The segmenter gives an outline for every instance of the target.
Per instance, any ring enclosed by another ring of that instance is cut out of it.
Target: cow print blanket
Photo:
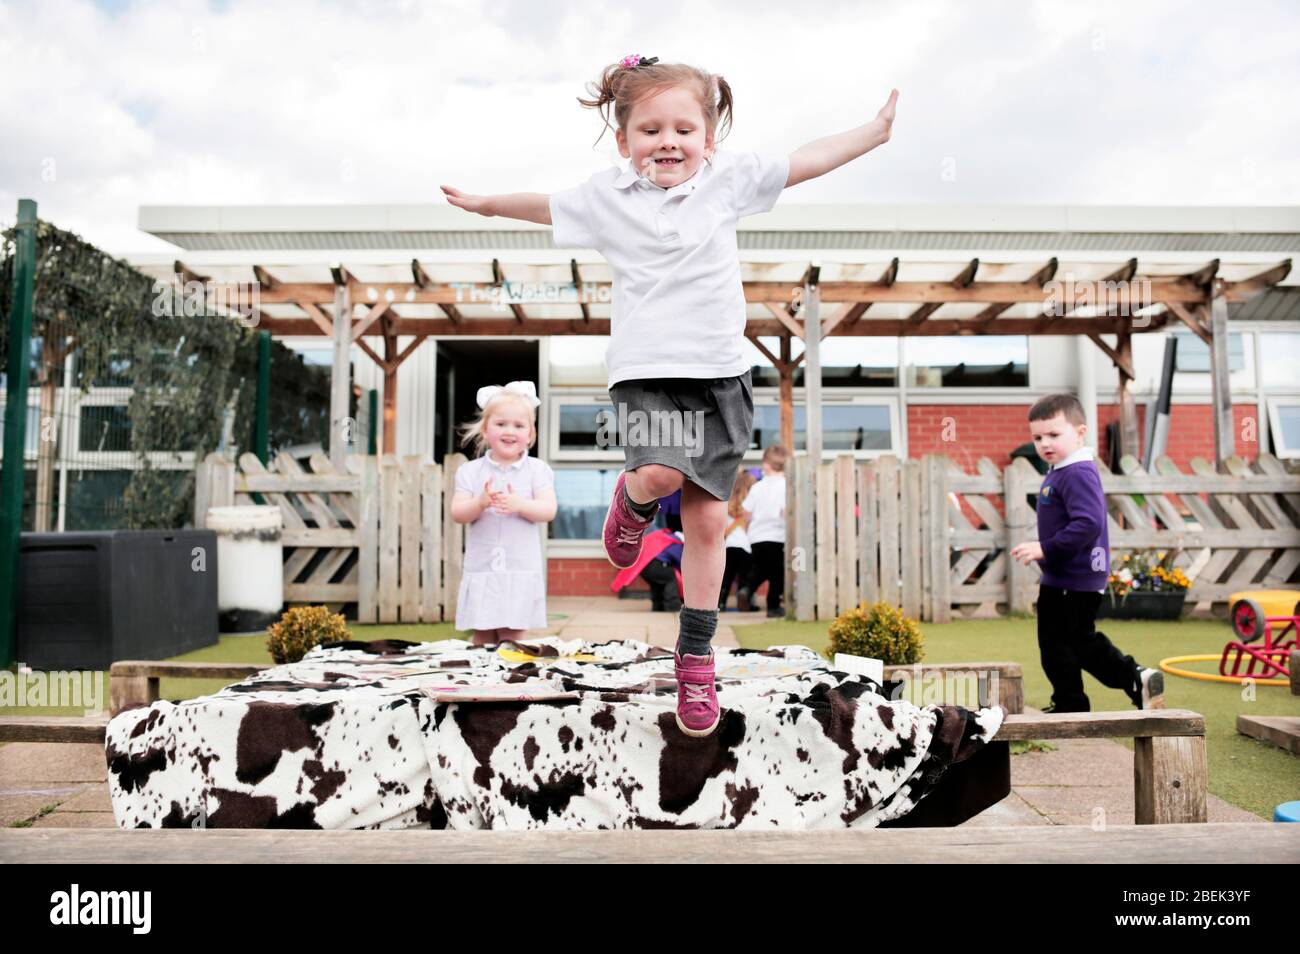
[[[709,738],[688,738],[676,727],[672,652],[637,641],[590,643],[548,637],[489,650],[458,640],[418,643],[395,640],[331,643],[314,649],[298,663],[277,666],[210,696],[123,710],[107,726],[106,754],[114,815],[120,828],[188,827],[366,829],[417,827],[463,829],[759,828],[814,829],[875,826],[910,813],[950,765],[968,758],[994,737],[1005,715],[1000,707],[917,706],[899,698],[894,685],[839,671],[806,646],[715,650],[721,723]]]

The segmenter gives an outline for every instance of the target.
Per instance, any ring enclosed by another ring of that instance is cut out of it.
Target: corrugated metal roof
[[[1198,252],[1252,252],[1283,256],[1300,252],[1300,233],[1099,232],[887,231],[796,230],[741,229],[736,237],[741,250],[868,250],[881,252],[987,250],[1030,251],[1046,254],[1088,250],[1133,253],[1159,251]],[[267,231],[152,231],[156,237],[190,251],[367,250],[555,250],[549,230]]]
[[[1285,255],[1300,250],[1300,207],[991,205],[816,203],[782,203],[769,212],[744,218],[737,228],[741,249],[790,251],[808,249],[872,250],[883,252],[926,250],[1020,250],[1045,253],[1085,250],[1128,252],[1241,252]],[[553,250],[550,227],[498,217],[483,219],[446,204],[413,203],[385,205],[246,206],[141,206],[138,215],[140,229],[189,251],[357,250]]]
[[[1300,287],[1287,286],[1269,288],[1245,302],[1229,303],[1229,316],[1230,320],[1249,321],[1300,321]]]

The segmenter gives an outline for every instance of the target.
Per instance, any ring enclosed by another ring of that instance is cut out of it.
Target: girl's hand
[[[1011,551],[1011,556],[1019,562],[1027,566],[1032,562],[1042,560],[1044,556],[1041,544],[1033,541],[1018,543]]]
[[[476,500],[480,508],[480,512],[484,511],[493,505],[495,492],[492,490],[491,479],[485,481],[484,488]]]
[[[495,493],[492,498],[494,511],[499,514],[506,515],[518,513],[524,505],[524,499],[513,493],[512,484],[507,484],[507,491]]]
[[[881,123],[884,131],[885,141],[889,141],[888,140],[896,112],[895,108],[898,96],[898,89],[892,89],[890,96],[886,104],[882,107],[877,116],[877,120]]]
[[[448,186],[439,186],[444,192],[449,203],[462,209],[488,217],[492,217],[496,214],[490,209],[487,197],[467,194]]]

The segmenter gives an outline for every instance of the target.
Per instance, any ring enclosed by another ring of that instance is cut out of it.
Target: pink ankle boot
[[[720,713],[715,686],[714,654],[711,650],[708,656],[682,655],[675,653],[675,666],[678,689],[676,720],[681,731],[689,736],[702,737],[710,735],[718,725]]]

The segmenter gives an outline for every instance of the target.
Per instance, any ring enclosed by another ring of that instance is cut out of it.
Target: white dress
[[[545,628],[547,621],[542,555],[544,524],[532,522],[517,514],[499,515],[490,508],[467,527],[463,574],[459,590],[455,629],[460,630],[507,628],[524,630]],[[553,469],[541,459],[525,455],[509,466],[498,463],[488,452],[457,469],[454,489],[478,496],[489,478],[494,490],[506,491],[508,484],[518,496],[531,500],[555,483]]]

